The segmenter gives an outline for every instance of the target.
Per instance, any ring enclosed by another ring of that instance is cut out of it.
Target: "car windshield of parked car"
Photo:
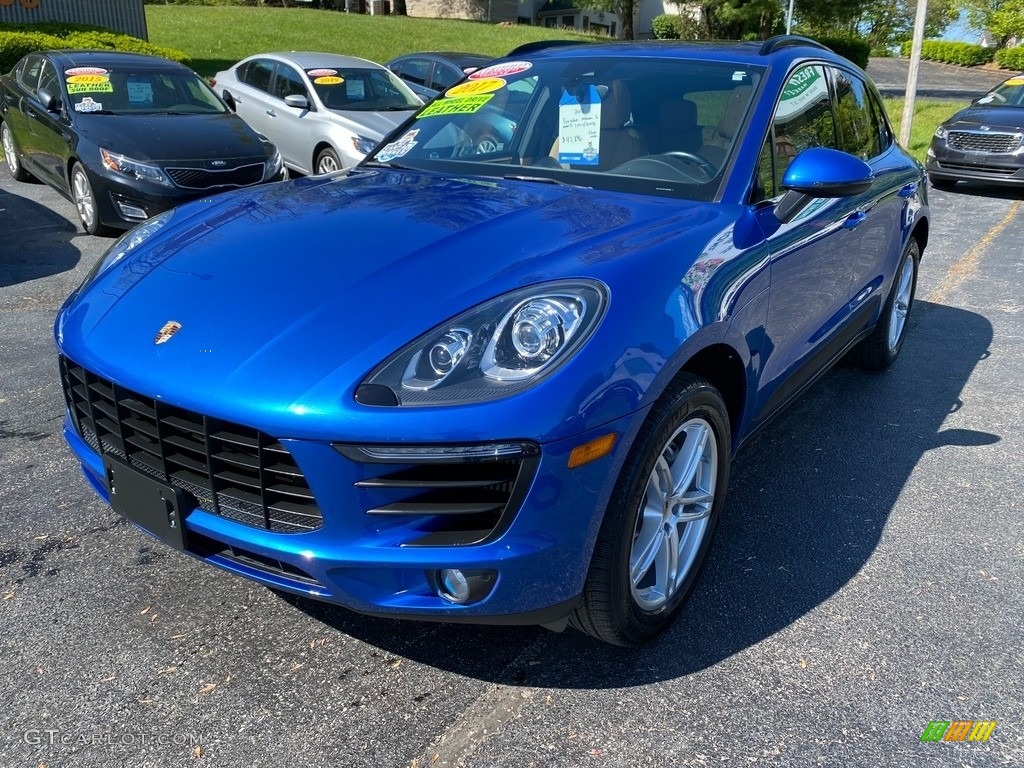
[[[1024,106],[1024,74],[1007,80],[979,99],[976,103],[985,105],[1002,106]]]
[[[321,68],[305,70],[318,96],[325,107],[331,110],[352,111],[394,111],[418,109],[422,104],[419,98],[398,78],[386,69],[353,68]]]
[[[486,67],[471,74],[469,79],[451,88],[419,112],[391,142],[379,148],[369,162],[482,175],[512,177],[647,194],[703,200],[714,199],[763,72],[762,68],[711,61],[611,57],[605,58],[507,62]]]
[[[121,68],[117,69],[91,66],[67,68],[64,74],[71,109],[78,114],[133,115],[156,114],[218,114],[229,111],[204,82],[192,72],[179,70],[161,70]]]

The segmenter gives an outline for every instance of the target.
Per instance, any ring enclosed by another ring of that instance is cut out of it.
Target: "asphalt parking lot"
[[[18,184],[0,178],[0,754],[4,768],[71,766],[704,766],[760,764],[794,766],[1024,765],[1024,462],[1024,403],[1023,193],[977,188],[932,193],[933,233],[924,257],[912,330],[898,365],[877,376],[844,366],[833,371],[739,456],[711,562],[681,620],[652,646],[635,652],[602,646],[575,632],[406,623],[367,618],[314,602],[279,595],[156,545],[97,501],[59,436],[63,410],[51,333],[55,310],[110,242],[79,233],[72,205],[41,184]],[[988,742],[922,743],[919,736],[931,720],[996,720]]]

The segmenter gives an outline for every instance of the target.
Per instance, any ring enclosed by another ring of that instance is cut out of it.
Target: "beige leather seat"
[[[696,152],[703,144],[702,128],[698,125],[697,106],[691,101],[681,100],[664,103],[660,106],[657,139],[648,143],[651,151],[658,153],[678,151]]]
[[[632,103],[629,91],[624,81],[614,80],[610,84],[606,93],[602,95],[599,160],[598,170],[604,170],[615,167],[630,160],[648,153],[646,143],[636,128],[627,125],[631,118]]]
[[[712,135],[708,138],[698,152],[717,168],[722,168],[726,155],[738,132],[750,101],[752,88],[748,85],[736,87],[730,95],[721,118]]]

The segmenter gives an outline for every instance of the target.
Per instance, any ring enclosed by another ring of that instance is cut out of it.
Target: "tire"
[[[499,137],[488,131],[477,137],[475,141],[475,150],[477,154],[485,154],[498,152],[503,143]]]
[[[5,121],[0,124],[0,143],[2,143],[4,153],[5,163],[9,173],[14,180],[23,182],[29,180],[32,176],[24,169],[13,134]]]
[[[314,164],[314,175],[321,175],[343,169],[339,156],[332,148],[328,147],[320,151],[317,155]]]
[[[85,232],[91,235],[102,235],[109,234],[110,230],[100,222],[97,203],[87,174],[81,163],[75,162],[72,166],[70,175],[72,198],[78,211],[79,218]]]
[[[952,190],[956,185],[958,180],[939,178],[929,175],[928,180],[932,187],[941,190]]]
[[[720,394],[705,380],[686,373],[656,403],[633,443],[614,489],[597,541],[580,603],[569,619],[574,627],[604,642],[627,647],[642,645],[667,628],[691,594],[703,566],[723,507],[729,474],[730,432],[727,410]],[[692,496],[687,502],[670,504],[672,496],[666,499],[664,478],[671,478],[673,497],[681,492]]]
[[[892,287],[877,324],[870,335],[851,350],[850,358],[853,363],[869,370],[885,370],[895,362],[901,352],[907,333],[915,294],[920,258],[920,249],[916,240],[911,238],[900,261]]]

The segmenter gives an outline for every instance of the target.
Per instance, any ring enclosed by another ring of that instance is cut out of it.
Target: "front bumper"
[[[143,221],[187,202],[213,196],[219,193],[241,188],[237,185],[220,186],[208,189],[190,189],[166,186],[150,182],[133,180],[101,165],[90,164],[86,166],[95,197],[100,222],[105,226],[122,230],[130,229]],[[284,179],[283,167],[272,179],[266,179],[267,183]],[[254,186],[265,181],[262,180],[246,186]]]
[[[972,180],[998,184],[1019,185],[1024,184],[1024,147],[1012,152],[992,153],[956,150],[940,142],[933,141],[926,158],[925,166],[929,177],[948,181]]]
[[[639,412],[575,437],[538,446],[529,468],[521,474],[505,516],[493,530],[472,544],[463,536],[446,545],[443,537],[424,536],[425,527],[433,527],[432,516],[379,514],[382,491],[363,481],[382,474],[382,466],[357,463],[334,443],[280,439],[304,475],[322,513],[322,525],[313,531],[284,533],[258,528],[200,508],[191,509],[185,521],[187,554],[276,589],[333,602],[362,613],[393,617],[456,622],[526,624],[554,623],[572,611],[583,588],[594,543],[611,490],[628,446],[645,413]],[[447,568],[496,571],[494,586],[483,599],[466,605],[456,605],[438,595],[438,571]],[[69,415],[63,433],[94,489],[106,502],[110,501],[102,456],[79,435]],[[572,470],[566,468],[571,449],[610,431],[620,434],[614,453]],[[401,476],[409,467],[395,463],[384,474]]]

